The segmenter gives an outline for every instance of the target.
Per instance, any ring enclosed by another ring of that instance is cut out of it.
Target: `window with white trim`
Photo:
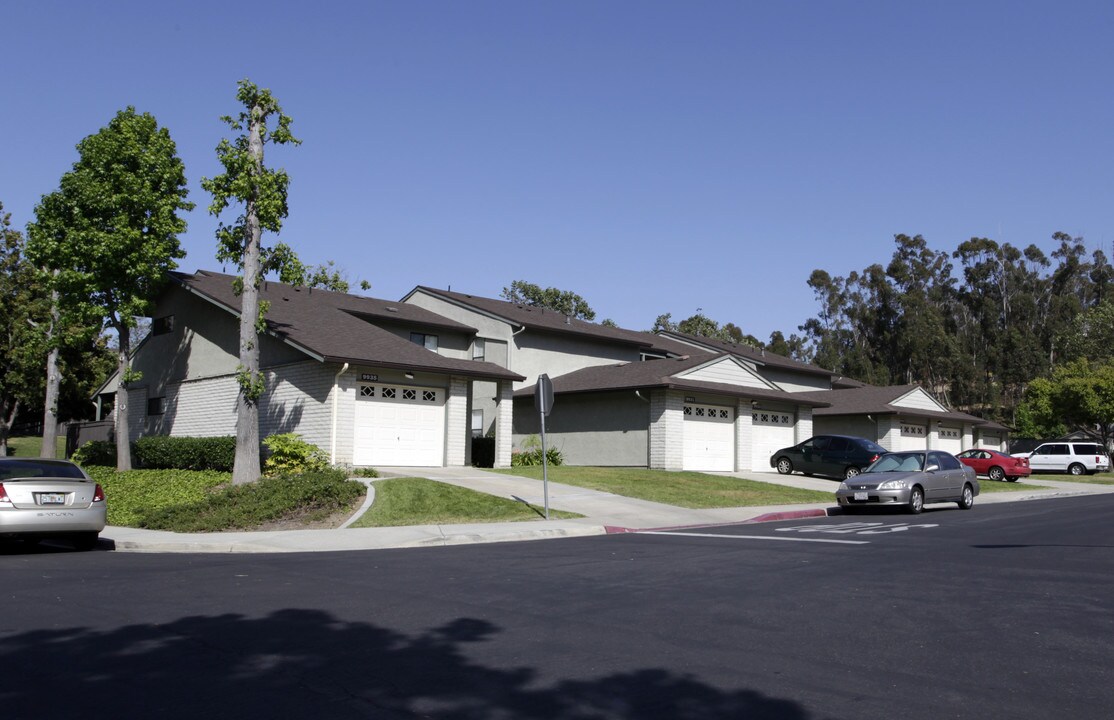
[[[430,334],[411,332],[410,337],[411,342],[422,346],[429,350],[436,352],[438,349],[438,336]]]

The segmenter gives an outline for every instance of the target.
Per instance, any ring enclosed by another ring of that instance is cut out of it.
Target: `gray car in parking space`
[[[837,501],[842,508],[852,510],[863,507],[891,506],[905,509],[914,514],[921,513],[926,503],[956,502],[961,509],[970,509],[980,489],[974,469],[963,464],[954,456],[944,451],[914,451],[889,453],[883,455],[862,473],[841,483],[836,493]]]

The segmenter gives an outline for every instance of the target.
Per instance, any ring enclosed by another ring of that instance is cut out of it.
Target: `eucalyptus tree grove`
[[[922,236],[895,235],[896,248],[888,264],[875,264],[845,277],[833,277],[823,269],[814,270],[808,282],[820,307],[817,315],[801,326],[806,344],[796,356],[857,379],[874,384],[919,383],[951,405],[1001,420],[1011,420],[1029,382],[1047,375],[1063,361],[1103,346],[1101,341],[1087,342],[1105,328],[1104,301],[1111,297],[1113,271],[1105,254],[1099,249],[1088,254],[1084,241],[1058,232],[1052,236],[1055,247],[1049,256],[1034,244],[1022,249],[985,238],[967,239],[951,253],[930,249]]]

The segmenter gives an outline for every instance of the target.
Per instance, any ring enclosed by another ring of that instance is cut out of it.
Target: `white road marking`
[[[764,540],[819,543],[840,544],[869,544],[869,541],[844,540],[769,536],[757,536],[722,534],[662,531],[661,531],[642,531],[637,534],[661,535],[711,538],[738,539]]]

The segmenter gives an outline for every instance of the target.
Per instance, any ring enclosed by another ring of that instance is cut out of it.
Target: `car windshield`
[[[924,467],[925,453],[887,453],[881,457],[863,472],[873,473],[922,471]]]
[[[49,477],[59,478],[84,479],[84,475],[76,465],[66,461],[34,460],[18,460],[8,459],[0,462],[0,480],[9,480],[19,478]]]

